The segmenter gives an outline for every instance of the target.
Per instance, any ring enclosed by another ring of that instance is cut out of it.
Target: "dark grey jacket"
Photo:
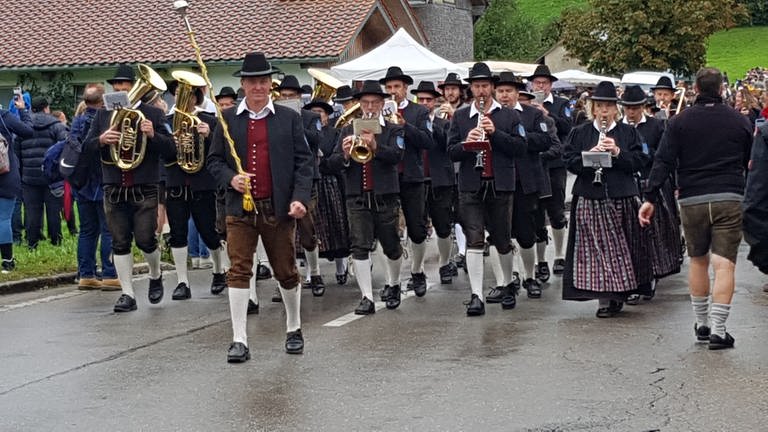
[[[21,183],[26,185],[39,186],[44,186],[49,184],[49,180],[45,177],[41,167],[47,150],[54,144],[59,141],[66,139],[67,135],[67,127],[57,118],[49,114],[41,113],[32,113],[32,118],[33,136],[22,140],[19,145],[20,151],[19,156],[21,167]]]

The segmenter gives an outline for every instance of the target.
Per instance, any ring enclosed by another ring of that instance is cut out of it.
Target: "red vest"
[[[267,120],[265,118],[258,120],[250,119],[248,124],[247,169],[249,173],[256,174],[251,179],[251,193],[256,200],[271,198],[272,194],[272,183],[269,153],[269,148],[267,126]]]

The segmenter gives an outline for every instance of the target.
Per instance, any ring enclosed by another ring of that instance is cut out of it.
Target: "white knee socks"
[[[483,290],[482,284],[483,284],[483,249],[467,249],[466,254],[466,263],[472,294],[476,294],[480,299],[484,301]]]
[[[319,247],[316,246],[313,251],[304,250],[306,260],[307,272],[308,280],[310,276],[316,276],[320,275],[319,262]]]
[[[301,326],[300,312],[301,294],[301,286],[300,284],[292,289],[285,289],[280,286],[280,289],[286,313],[286,326],[287,332],[292,332],[298,330]]]
[[[535,247],[536,249],[536,258],[537,262],[546,262],[546,250],[547,244],[546,240],[541,242],[537,242]]]
[[[566,232],[566,227],[561,229],[552,229],[552,235],[554,246],[554,259],[563,259],[565,256],[564,245],[566,244],[564,243]]]
[[[113,260],[118,278],[122,289],[123,294],[129,295],[130,297],[135,298],[135,296],[132,284],[133,260],[133,255],[129,253],[125,255],[113,255]]]
[[[504,273],[501,266],[500,255],[496,247],[491,245],[489,248],[489,253],[488,260],[490,264],[492,271],[496,281],[495,286],[504,286]]]
[[[466,243],[466,237],[464,234],[460,224],[454,224],[454,232],[457,244],[459,254],[465,255],[467,246]]]
[[[247,314],[249,294],[247,289],[229,287],[228,293],[233,333],[233,342],[241,342],[247,346]]]
[[[452,241],[450,237],[442,238],[438,237],[437,241],[437,245],[439,254],[439,267],[442,267],[448,264],[448,260],[450,259],[450,254],[452,247]]]
[[[249,282],[249,297],[255,304],[259,304],[258,299],[256,288],[256,277],[258,262],[257,255],[255,252],[253,255],[252,273],[253,272]]]
[[[535,251],[533,247],[525,249],[527,248],[520,248],[520,253],[523,264],[523,280],[532,279],[535,275],[534,271],[535,263]]]
[[[218,248],[210,250],[210,255],[212,262],[212,273],[217,274],[223,273],[222,264],[222,256],[223,248],[219,246]]]
[[[152,253],[142,253],[148,265],[149,269],[149,275],[150,279],[157,279],[161,277],[160,260],[160,253],[159,249],[155,249]]]
[[[353,259],[352,262],[358,285],[361,291],[362,296],[367,298],[373,302],[371,267],[371,261],[369,257],[368,259],[362,260]]]
[[[500,267],[502,271],[502,277],[503,277],[501,286],[506,286],[512,282],[513,272],[514,253],[515,252],[511,251],[506,254],[498,254],[499,257]]]
[[[184,283],[189,285],[187,264],[188,248],[186,247],[179,248],[172,248],[171,250],[177,275],[178,283]]]
[[[412,243],[411,246],[412,251],[411,262],[411,273],[415,274],[418,273],[423,273],[423,265],[426,248],[426,241],[419,243]]]

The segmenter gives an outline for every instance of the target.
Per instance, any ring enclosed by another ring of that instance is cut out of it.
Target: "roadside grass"
[[[741,27],[719,32],[709,38],[706,65],[716,67],[727,72],[731,83],[737,79],[741,79],[750,68],[757,66],[768,67],[768,52],[765,48],[768,44],[768,27]]]

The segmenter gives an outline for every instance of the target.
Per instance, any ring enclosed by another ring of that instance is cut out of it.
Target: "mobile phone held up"
[[[14,99],[15,100],[19,100],[22,96],[22,88],[20,87],[16,87],[13,89]]]

